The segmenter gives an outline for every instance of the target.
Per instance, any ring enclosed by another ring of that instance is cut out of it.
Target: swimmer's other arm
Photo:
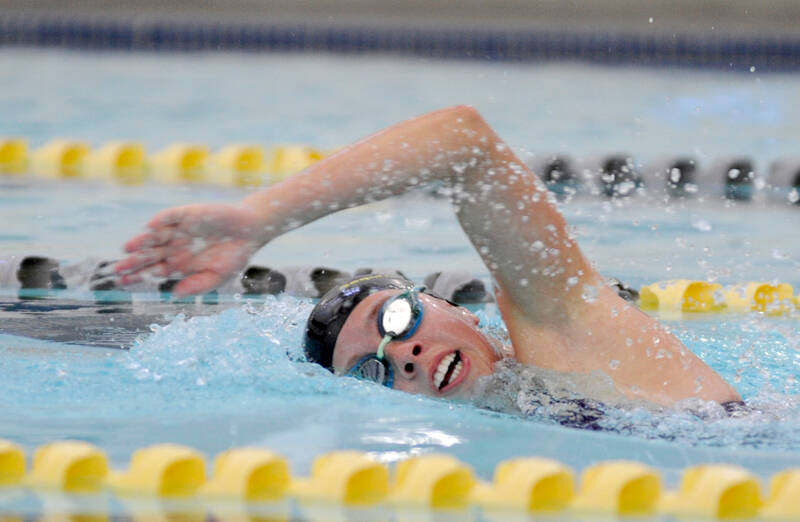
[[[461,106],[437,111],[393,126],[357,142],[279,184],[246,197],[239,205],[194,205],[165,210],[154,217],[148,225],[150,230],[125,244],[130,256],[118,264],[124,283],[137,281],[145,274],[185,277],[174,291],[180,295],[209,291],[242,268],[251,254],[277,236],[339,210],[402,194],[432,182],[443,183],[450,192],[457,218],[497,283],[499,306],[511,337],[517,360],[553,370],[580,372],[602,371],[612,378],[616,387],[626,395],[665,404],[692,397],[723,402],[739,399],[734,390],[651,317],[628,305],[604,284],[604,279],[585,258],[545,188],[473,108]]]

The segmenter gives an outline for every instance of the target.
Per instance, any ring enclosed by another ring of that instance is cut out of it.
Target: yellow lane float
[[[297,478],[291,483],[290,494],[302,500],[322,501],[353,506],[366,506],[380,503],[386,498],[389,487],[389,473],[386,466],[363,453],[354,451],[336,451],[317,457],[312,466],[311,475],[308,479]]]
[[[471,492],[476,483],[472,470],[453,456],[435,454],[410,458],[397,464],[390,499],[396,505],[424,507],[435,509],[463,509],[468,506]]]
[[[642,287],[640,291],[640,307],[644,310],[656,310],[669,313],[692,312],[717,312],[726,310],[722,285],[703,281],[696,281],[681,279],[655,283]]]
[[[126,184],[140,184],[147,180],[147,159],[145,147],[141,143],[116,141],[107,143],[100,148],[90,153],[85,160],[85,174],[86,178],[109,179]]]
[[[6,440],[0,439],[0,486],[13,486],[19,484],[24,478],[26,471],[25,455],[22,448],[12,442]]]
[[[67,140],[52,140],[42,147],[34,151],[31,157],[31,171],[35,174],[52,178],[76,178],[83,176],[84,162],[90,151],[89,145],[83,142]]]
[[[110,486],[121,495],[129,494],[150,495],[164,497],[186,497],[194,495],[205,482],[205,462],[203,456],[192,448],[173,444],[160,444],[147,447],[136,451],[131,458],[129,470],[125,472],[112,472],[108,480]]]
[[[532,457],[515,459],[502,462],[496,467],[492,484],[477,484],[472,492],[472,502],[488,508],[500,507],[533,512],[550,512],[565,509],[573,498],[574,492],[574,478],[571,470],[556,460]]]
[[[19,445],[0,439],[0,486],[10,487],[10,494],[18,494],[19,485],[46,492],[41,498],[82,506],[101,518],[109,496],[91,496],[107,486],[115,490],[133,520],[203,520],[209,510],[222,520],[249,520],[253,517],[288,518],[288,496],[298,500],[305,516],[315,520],[352,519],[354,507],[363,518],[383,517],[387,506],[395,507],[398,521],[413,513],[415,520],[421,519],[419,509],[464,509],[471,505],[480,506],[488,520],[522,519],[531,513],[564,512],[581,516],[588,511],[600,516],[648,516],[657,513],[675,517],[733,519],[751,518],[789,520],[800,520],[800,469],[790,469],[773,475],[768,500],[762,501],[759,482],[753,474],[737,466],[719,464],[695,466],[685,469],[678,490],[663,492],[659,473],[644,464],[626,461],[605,461],[584,469],[580,488],[576,494],[572,470],[555,460],[533,457],[513,459],[497,464],[492,484],[477,482],[470,468],[452,456],[437,454],[419,456],[397,463],[392,481],[387,467],[361,451],[336,451],[316,457],[309,478],[292,479],[286,459],[266,449],[252,447],[234,448],[216,456],[214,476],[206,483],[204,457],[192,448],[171,444],[152,445],[134,452],[128,472],[109,472],[105,454],[93,445],[79,441],[59,441],[37,448],[30,473],[25,477],[25,455]]]
[[[726,287],[724,293],[726,303],[732,311],[743,312],[754,311],[766,313],[770,315],[779,315],[789,311],[794,300],[793,289],[792,285],[785,283],[778,283],[751,282],[743,284]]]
[[[209,151],[206,146],[183,143],[176,143],[167,147],[151,157],[152,176],[155,180],[167,183],[201,182],[205,181],[208,173]]]
[[[35,453],[31,472],[26,482],[30,487],[54,489],[72,493],[95,493],[100,491],[103,487],[109,471],[106,455],[101,450],[90,444],[82,441],[62,441],[51,443],[38,448]]]
[[[760,518],[791,520],[796,520],[800,519],[800,469],[791,469],[776,474],[771,478],[769,496],[759,513]]]
[[[236,144],[226,146],[211,157],[211,168],[210,181],[229,186],[261,186],[265,181],[267,167],[264,149],[257,145]]]
[[[608,514],[631,516],[651,515],[656,509],[661,491],[661,480],[655,470],[640,463],[625,461],[609,461],[592,466],[583,471],[581,482],[581,488],[572,505],[576,509],[582,511],[602,512]]]
[[[27,168],[28,158],[28,146],[26,140],[17,138],[6,138],[0,137],[0,173],[5,174],[21,174],[25,172]]]
[[[219,454],[215,459],[213,476],[199,491],[207,496],[235,498],[248,501],[272,501],[280,499],[285,495],[289,487],[291,479],[288,463],[284,458],[270,451],[259,448],[237,448]]]
[[[725,519],[739,519],[755,517],[761,505],[760,487],[756,478],[747,471],[737,466],[723,465],[701,465],[688,468],[683,473],[678,492],[669,492],[663,495],[660,507],[663,512],[680,516],[701,517],[711,517]]]
[[[273,183],[281,181],[288,176],[304,169],[322,159],[326,156],[325,152],[312,147],[300,145],[287,145],[273,147],[267,165],[267,169]]]

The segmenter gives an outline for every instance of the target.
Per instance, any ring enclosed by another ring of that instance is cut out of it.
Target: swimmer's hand
[[[167,209],[156,214],[146,226],[150,229],[128,241],[124,247],[129,256],[116,264],[115,269],[123,285],[133,284],[149,277],[164,278],[183,278],[172,291],[178,297],[206,292],[212,290],[243,269],[251,255],[265,243],[261,238],[258,214],[245,205],[209,204],[199,204]]]

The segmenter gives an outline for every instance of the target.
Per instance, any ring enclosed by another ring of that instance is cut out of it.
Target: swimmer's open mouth
[[[464,364],[461,357],[460,351],[457,350],[442,358],[438,365],[433,380],[437,390],[441,391],[446,388],[449,384],[454,383],[461,374],[464,368]]]

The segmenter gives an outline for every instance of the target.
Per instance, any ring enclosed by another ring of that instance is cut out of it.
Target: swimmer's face
[[[443,300],[422,293],[418,296],[424,310],[423,319],[413,335],[405,339],[390,341],[385,349],[385,356],[394,373],[393,388],[409,392],[442,397],[465,397],[477,378],[492,373],[495,362],[500,358],[488,338],[477,329],[478,318],[463,308],[452,305]],[[398,290],[384,290],[368,297],[356,306],[340,331],[333,355],[333,367],[336,374],[345,374],[364,357],[375,353],[382,339],[378,327],[378,316],[384,302],[402,292]],[[456,368],[460,359],[461,367]]]

